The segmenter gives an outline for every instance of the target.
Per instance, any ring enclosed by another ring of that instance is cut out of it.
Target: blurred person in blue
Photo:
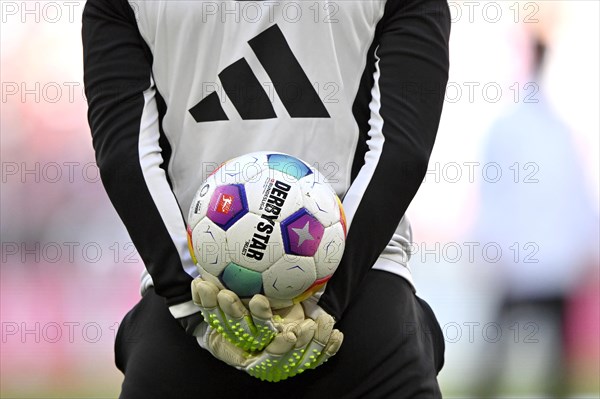
[[[503,252],[497,263],[486,266],[494,268],[495,283],[501,289],[496,321],[504,328],[509,329],[519,321],[532,322],[526,332],[521,325],[521,341],[534,343],[538,352],[531,360],[537,370],[544,370],[544,385],[536,388],[553,398],[564,398],[568,391],[567,364],[565,342],[565,310],[571,293],[577,288],[592,262],[597,228],[597,214],[592,203],[583,168],[570,130],[554,111],[540,82],[547,48],[545,35],[529,32],[532,75],[535,90],[533,94],[513,107],[508,114],[494,123],[487,139],[483,161],[487,164],[496,163],[501,166],[501,176],[492,176],[481,186],[481,205],[476,230],[476,237],[483,242],[497,244]],[[476,388],[477,397],[494,397],[502,389],[500,384],[507,361],[508,343],[514,343],[512,336],[495,343],[486,343],[486,356],[494,360],[483,371]],[[538,331],[540,326],[552,326],[552,331]],[[538,338],[554,336],[546,342]],[[523,334],[532,338],[524,341]],[[538,353],[549,349],[551,353]]]

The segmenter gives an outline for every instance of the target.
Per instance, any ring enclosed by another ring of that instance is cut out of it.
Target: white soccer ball
[[[283,308],[306,299],[322,288],[335,272],[343,253],[346,234],[346,222],[341,202],[323,175],[305,162],[286,154],[273,152],[259,152],[241,156],[224,163],[201,184],[192,202],[188,217],[188,240],[192,256],[203,278],[233,291],[244,300],[260,293],[268,297],[273,308]]]

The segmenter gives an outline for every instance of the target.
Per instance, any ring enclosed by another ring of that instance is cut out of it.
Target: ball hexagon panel
[[[303,207],[281,223],[284,247],[287,254],[292,254],[304,256],[313,256],[317,251],[323,235],[324,229],[323,225]]]
[[[192,242],[196,263],[203,267],[203,269],[214,276],[218,276],[229,262],[226,250],[226,233],[206,216],[198,223],[192,232]]]
[[[207,217],[217,225],[225,230],[229,228],[247,212],[247,201],[243,185],[230,185],[218,186],[214,191],[212,195],[208,206]]]
[[[304,207],[325,227],[330,226],[340,220],[340,209],[337,200],[337,196],[328,184],[323,181],[319,181],[314,179],[302,179],[300,182],[303,195]]]
[[[300,160],[296,158],[286,154],[278,153],[273,153],[267,155],[268,164],[269,168],[279,171],[295,178],[295,180],[299,180],[303,177],[313,173],[309,166]]]
[[[225,268],[220,278],[224,286],[237,294],[241,298],[247,298],[262,292],[262,286],[263,282],[261,273],[253,270],[248,269],[234,263],[229,263]]]
[[[192,201],[188,215],[188,225],[192,230],[200,220],[206,216],[211,198],[217,186],[216,181],[210,176],[200,187],[196,193]]]
[[[345,234],[342,224],[340,222],[326,228],[323,235],[320,245],[314,257],[316,266],[317,278],[319,279],[330,276],[334,273],[338,266],[343,254],[345,246]]]
[[[303,293],[307,289],[314,283],[316,276],[315,266],[313,258],[307,257],[284,255],[281,259],[274,264],[266,271],[262,275],[264,292],[267,297],[277,299],[292,299]]]
[[[278,171],[271,171],[261,174],[259,180],[246,183],[244,187],[247,194],[249,211],[259,215],[264,215],[269,218],[278,221],[284,220],[302,206],[303,201],[300,189],[291,178]]]
[[[270,221],[252,213],[248,213],[239,220],[227,230],[227,252],[231,261],[249,269],[261,272],[265,270],[283,256],[284,252],[284,247],[279,223]]]

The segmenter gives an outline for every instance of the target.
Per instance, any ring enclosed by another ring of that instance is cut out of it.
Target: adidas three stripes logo
[[[330,117],[324,105],[289,46],[279,27],[274,25],[247,42],[252,49],[271,80],[275,90],[289,114],[293,118],[326,118]],[[277,118],[277,116],[267,94],[245,59],[241,58],[221,71],[218,75],[226,94],[240,115],[243,120]],[[217,93],[212,92],[189,110],[196,122],[203,122],[228,120]],[[288,89],[294,86],[294,90]]]

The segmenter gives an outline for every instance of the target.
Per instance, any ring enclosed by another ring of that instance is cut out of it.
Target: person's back
[[[448,69],[449,12],[445,1],[241,2],[89,0],[85,8],[83,33],[86,89],[90,107],[89,117],[99,167],[108,193],[148,269],[143,279],[144,300],[126,318],[124,325],[137,324],[145,333],[136,340],[131,328],[123,327],[117,342],[117,364],[126,374],[122,397],[172,392],[173,398],[196,393],[210,397],[259,396],[317,397],[324,391],[336,392],[337,397],[435,397],[440,394],[435,377],[442,364],[443,340],[430,308],[414,296],[406,249],[412,238],[405,212],[423,179],[439,122]],[[173,321],[194,313],[189,284],[198,274],[187,250],[184,218],[198,185],[221,163],[240,154],[269,149],[289,153],[315,165],[328,179],[343,200],[349,226],[346,249],[340,266],[317,304],[339,321],[336,325],[346,336],[340,352],[327,365],[277,384],[264,384],[210,357]],[[159,365],[180,362],[160,379],[149,370]],[[157,326],[151,334],[146,331],[155,322]]]

